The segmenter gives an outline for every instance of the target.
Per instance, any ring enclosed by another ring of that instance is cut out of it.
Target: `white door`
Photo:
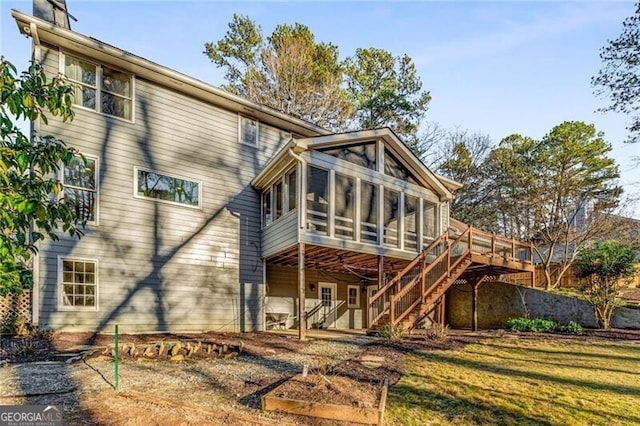
[[[323,328],[336,328],[337,312],[337,283],[319,283],[319,296],[321,304],[320,313],[320,321],[323,322]]]

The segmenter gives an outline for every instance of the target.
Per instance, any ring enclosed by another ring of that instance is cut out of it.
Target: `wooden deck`
[[[469,227],[463,233],[451,237],[446,233],[426,248],[408,265],[391,280],[381,287],[369,301],[368,312],[368,324],[374,327],[387,323],[394,325],[402,324],[406,328],[412,328],[418,325],[442,298],[451,285],[458,280],[464,280],[470,282],[475,292],[478,284],[491,277],[515,273],[535,273],[535,267],[533,263],[533,249],[531,244],[491,234]]]

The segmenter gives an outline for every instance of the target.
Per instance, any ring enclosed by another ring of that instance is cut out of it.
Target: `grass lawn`
[[[386,417],[390,425],[415,425],[436,424],[451,425],[480,424],[521,425],[525,424],[548,425],[621,425],[640,424],[640,344],[566,339],[520,339],[516,337],[503,337],[469,345],[459,351],[434,351],[411,354],[407,359],[403,379],[390,389]]]

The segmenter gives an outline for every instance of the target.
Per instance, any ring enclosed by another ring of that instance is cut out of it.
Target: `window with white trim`
[[[353,285],[349,285],[347,289],[347,304],[348,308],[359,308],[360,306],[360,287],[358,286]]]
[[[201,193],[202,187],[200,182],[156,172],[136,167],[134,167],[134,182],[135,196],[141,198],[146,198],[169,203],[183,205],[197,208],[201,207]]]
[[[133,76],[102,65],[87,61],[65,54],[62,71],[70,81],[74,89],[73,94],[74,104],[91,109],[109,115],[132,120],[132,98]]]
[[[77,222],[82,223],[97,223],[97,203],[98,201],[96,184],[97,180],[97,158],[86,156],[74,156],[70,162],[62,167],[62,182],[64,186],[64,202],[72,205],[74,209]]]
[[[61,308],[75,309],[80,310],[97,310],[98,304],[98,266],[97,261],[84,259],[59,258],[59,279],[60,299],[59,304]]]
[[[238,138],[240,143],[253,146],[254,147],[258,147],[258,138],[259,124],[258,120],[253,119],[245,116],[239,115],[238,126]]]

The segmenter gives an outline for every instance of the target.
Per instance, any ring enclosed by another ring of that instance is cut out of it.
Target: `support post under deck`
[[[299,322],[298,333],[300,340],[306,340],[306,323],[307,319],[306,316],[305,301],[306,297],[305,292],[305,243],[299,243],[298,248],[298,317]]]
[[[471,291],[472,309],[472,316],[471,327],[472,331],[477,331],[478,320],[477,311],[477,306],[479,279],[475,278],[471,280],[472,293]]]

